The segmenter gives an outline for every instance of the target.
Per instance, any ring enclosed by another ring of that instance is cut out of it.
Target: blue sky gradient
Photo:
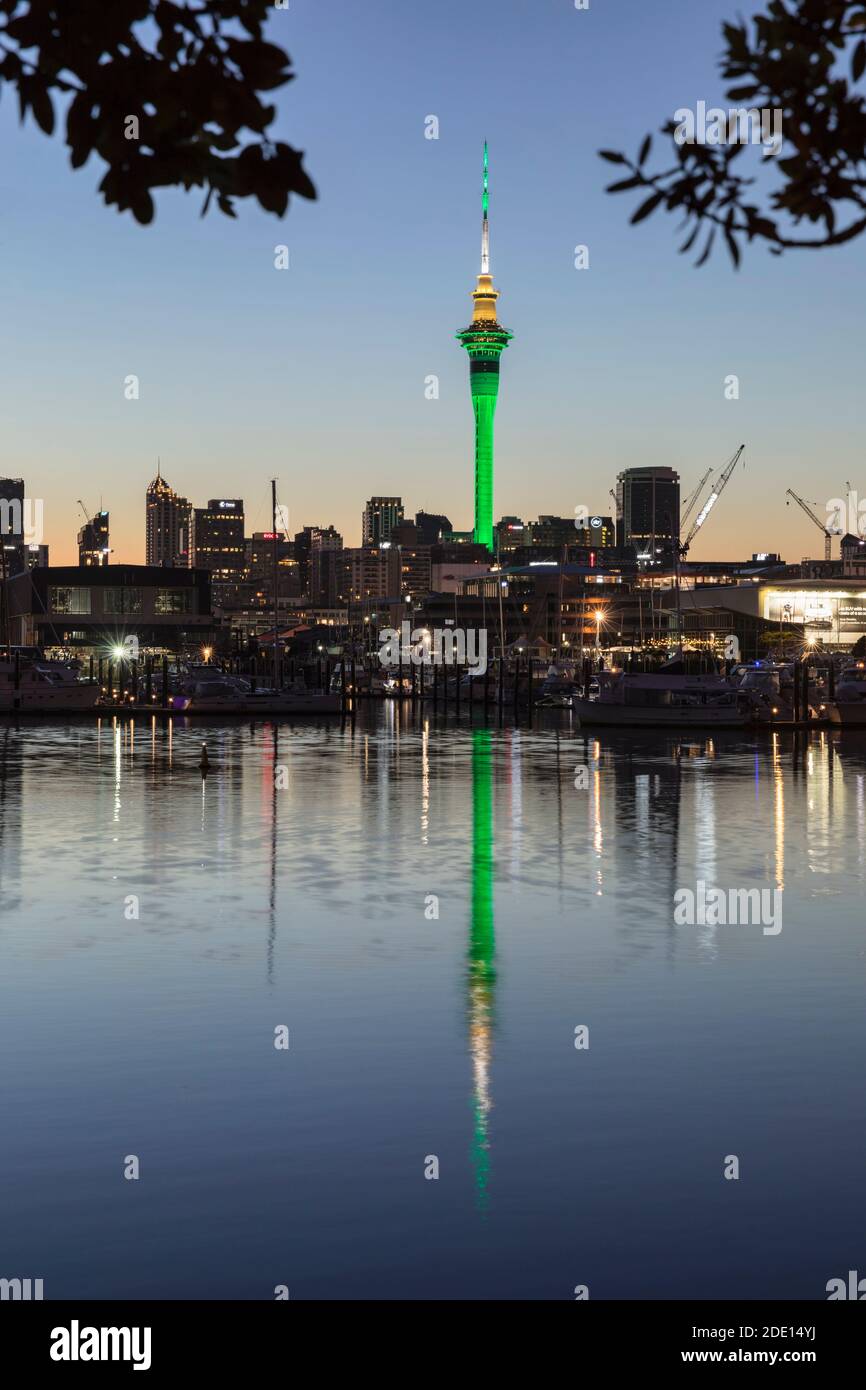
[[[447,512],[456,527],[471,527],[473,433],[467,361],[453,334],[468,321],[479,254],[481,145],[490,141],[492,260],[502,322],[516,335],[504,358],[498,418],[495,514],[571,513],[578,504],[609,512],[608,490],[622,466],[663,462],[681,470],[685,490],[745,441],[747,457],[692,555],[738,558],[758,549],[781,550],[788,560],[824,552],[818,531],[783,496],[788,485],[823,505],[863,478],[862,353],[865,244],[775,258],[753,246],[738,274],[721,251],[700,271],[676,252],[675,220],[660,212],[639,228],[628,227],[635,196],[603,193],[616,171],[596,157],[600,146],[634,150],[680,106],[727,103],[718,69],[722,20],[737,17],[736,1],[596,0],[582,13],[568,0],[440,0],[433,6],[396,0],[292,0],[290,11],[275,11],[268,35],[291,53],[298,79],[277,93],[277,136],[304,150],[319,201],[295,200],[282,221],[240,202],[238,221],[200,213],[201,193],[161,192],[153,225],[144,228],[104,206],[96,190],[103,168],[95,159],[73,173],[63,143],[19,122],[12,91],[0,100],[0,379],[4,396],[1,471],[26,478],[28,495],[45,499],[46,536],[55,563],[74,560],[78,497],[112,511],[113,561],[144,559],[144,490],[160,455],[165,477],[200,506],[211,496],[244,496],[250,530],[268,525],[269,478],[276,474],[292,527],[332,522],[359,544],[362,503],[373,493],[401,493],[408,508]],[[740,376],[741,400],[726,402],[722,385],[729,372]],[[291,270],[274,270],[274,246],[290,246]],[[577,243],[590,246],[590,270],[573,269]],[[424,139],[424,120],[434,113],[441,123],[438,142]],[[140,377],[141,399],[124,400],[126,374]],[[440,378],[440,399],[425,400],[424,380]]]

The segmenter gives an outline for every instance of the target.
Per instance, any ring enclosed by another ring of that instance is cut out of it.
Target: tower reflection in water
[[[488,1185],[490,1162],[489,1120],[492,1103],[490,1088],[495,992],[495,930],[494,921],[493,796],[492,735],[489,730],[475,730],[472,734],[472,859],[471,916],[467,976],[469,1024],[469,1043],[473,1072],[473,1107],[474,1121],[472,1154],[478,1205],[485,1210],[489,1200]]]

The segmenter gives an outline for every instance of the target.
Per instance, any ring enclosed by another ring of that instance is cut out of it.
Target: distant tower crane
[[[680,546],[680,556],[685,558],[694,538],[705,522],[710,512],[718,501],[733,473],[745,449],[745,445],[741,445],[725,466],[716,485],[711,492],[695,520],[685,540]]]
[[[693,492],[686,501],[681,519],[681,528],[684,527],[693,509],[702,490],[708,479],[714,470],[711,466],[706,472]]]
[[[831,557],[831,541],[834,534],[840,533],[830,528],[821,521],[805,500],[789,488],[786,492],[786,496],[791,497],[822,532],[825,538],[825,560],[829,561]],[[818,506],[814,502],[812,506]],[[789,501],[786,505],[790,505]]]

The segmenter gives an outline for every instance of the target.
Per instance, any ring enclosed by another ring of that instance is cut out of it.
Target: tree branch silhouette
[[[776,256],[792,249],[823,249],[849,243],[866,229],[866,103],[856,87],[866,69],[866,3],[862,0],[772,0],[752,22],[752,35],[746,22],[722,26],[726,48],[720,64],[723,77],[735,84],[726,92],[729,102],[781,113],[783,138],[780,152],[763,162],[781,175],[782,185],[768,194],[762,207],[752,192],[757,178],[741,175],[734,163],[748,147],[740,144],[677,143],[673,119],[660,128],[663,136],[670,137],[676,162],[663,172],[647,173],[645,166],[653,144],[648,134],[635,161],[614,150],[599,151],[601,158],[627,168],[629,176],[607,187],[610,193],[644,188],[650,195],[631,216],[632,225],[639,223],[659,208],[683,214],[680,230],[688,233],[679,251],[686,254],[700,242],[697,266],[705,264],[718,240],[725,243],[736,267],[740,264],[743,243],[762,240]]]
[[[267,0],[0,0],[0,85],[17,89],[21,122],[29,114],[48,136],[55,132],[55,95],[71,95],[65,114],[65,138],[73,168],[82,167],[94,152],[107,166],[99,187],[106,203],[148,224],[154,217],[153,189],[171,186],[206,189],[202,216],[214,197],[222,213],[235,217],[235,199],[252,197],[266,210],[282,217],[292,194],[314,200],[317,191],[303,168],[303,153],[267,136],[277,110],[260,96],[292,81],[291,60],[281,48],[262,39],[264,24],[274,7]]]

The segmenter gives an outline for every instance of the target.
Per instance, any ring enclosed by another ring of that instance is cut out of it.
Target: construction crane
[[[685,540],[680,546],[680,556],[685,558],[694,538],[705,522],[710,512],[718,501],[733,473],[745,449],[745,445],[741,445],[725,466],[716,485],[711,492],[695,520]]]
[[[810,505],[790,488],[786,492],[786,496],[793,499],[813,522],[822,532],[825,538],[825,560],[829,561],[831,557],[831,542],[833,535],[841,533],[826,526],[812,510]],[[811,506],[818,506],[816,502]],[[789,501],[786,505],[790,505]]]
[[[689,517],[706,482],[714,470],[711,466],[706,472],[693,492],[686,501],[680,524],[682,529]]]

